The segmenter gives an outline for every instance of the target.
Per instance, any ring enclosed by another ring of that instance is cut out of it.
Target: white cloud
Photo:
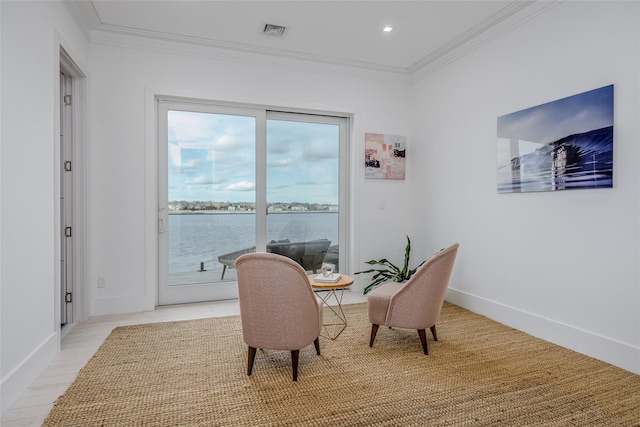
[[[289,158],[285,158],[287,159],[283,159],[272,161],[270,161],[268,165],[270,167],[286,167],[290,166],[294,163],[293,159]]]
[[[223,135],[215,141],[214,146],[215,151],[226,152],[231,152],[237,150],[240,146],[244,145],[239,143],[238,139],[232,135]]]
[[[192,180],[187,180],[186,183],[192,185],[196,185],[213,184],[213,180],[209,177],[207,176],[201,175]]]
[[[251,191],[255,190],[255,182],[252,182],[244,180],[246,181],[242,181],[235,183],[229,185],[224,188],[225,190],[234,191]]]
[[[200,167],[201,163],[200,159],[191,159],[180,165],[181,169],[196,169]]]

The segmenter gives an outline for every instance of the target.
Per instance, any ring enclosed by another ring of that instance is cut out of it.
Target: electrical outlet
[[[379,208],[380,210],[384,210],[385,208],[385,200],[381,200],[379,204]]]
[[[106,287],[105,278],[103,277],[98,277],[97,282],[98,289],[99,288],[104,288]]]

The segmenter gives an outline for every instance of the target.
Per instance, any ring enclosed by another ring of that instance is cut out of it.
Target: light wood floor
[[[212,302],[158,307],[155,311],[95,317],[77,324],[71,330],[62,340],[60,353],[0,419],[0,426],[7,427],[40,426],[50,411],[55,401],[71,385],[80,369],[84,366],[115,327],[125,325],[226,316],[239,314],[238,300]],[[363,302],[367,299],[359,292],[344,291],[342,304]]]

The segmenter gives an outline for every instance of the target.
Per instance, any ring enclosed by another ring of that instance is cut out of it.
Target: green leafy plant
[[[407,234],[407,243],[404,255],[404,263],[402,269],[393,264],[385,258],[378,260],[371,260],[366,262],[366,264],[379,266],[380,267],[357,272],[353,274],[375,273],[372,277],[369,285],[364,288],[363,293],[366,294],[372,290],[376,286],[384,282],[390,281],[399,282],[403,282],[410,279],[417,270],[426,260],[422,262],[414,269],[409,269],[410,252],[411,248],[411,242],[409,237]]]

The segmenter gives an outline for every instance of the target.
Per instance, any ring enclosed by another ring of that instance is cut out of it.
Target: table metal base
[[[323,323],[323,332],[326,334],[321,334],[321,336],[333,340],[335,340],[347,326],[346,316],[342,307],[342,300],[344,288],[334,289],[321,290],[315,289],[315,292],[318,293],[323,302],[324,306],[329,309],[332,314],[329,315],[334,319],[329,323]],[[324,310],[323,316],[326,316],[328,310]],[[338,305],[330,305],[329,302],[334,302]],[[339,295],[335,292],[339,290]],[[332,296],[334,300],[330,301]]]

